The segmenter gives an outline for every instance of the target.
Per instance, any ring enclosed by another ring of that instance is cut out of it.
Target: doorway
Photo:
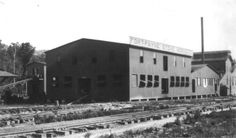
[[[78,81],[78,91],[79,99],[83,100],[84,102],[85,98],[87,100],[85,101],[90,100],[91,83],[91,79],[87,78],[79,78]]]
[[[196,83],[195,85],[195,79],[192,79],[192,92],[195,92],[196,90],[196,85],[195,87]]]
[[[162,83],[161,81],[162,85],[161,84],[162,88],[161,86],[162,91],[162,94],[168,94],[169,89],[168,85],[169,86],[168,82],[168,78],[162,78]]]

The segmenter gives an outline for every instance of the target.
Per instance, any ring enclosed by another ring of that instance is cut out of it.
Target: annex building
[[[47,97],[52,100],[57,100],[55,99],[70,101],[76,100],[95,101],[134,101],[139,100],[143,101],[148,100],[173,99],[183,99],[187,96],[192,96],[193,94],[190,82],[191,71],[192,51],[190,50],[134,37],[130,37],[130,44],[119,43],[88,39],[81,39],[64,45],[46,52],[47,74]]]

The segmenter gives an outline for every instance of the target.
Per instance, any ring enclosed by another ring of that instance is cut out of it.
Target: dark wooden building
[[[56,100],[56,99],[69,101],[81,99],[100,101],[112,101],[116,100],[123,101],[147,100],[172,99],[184,98],[192,95],[190,85],[191,63],[192,51],[185,49],[172,46],[142,39],[131,37],[130,40],[130,44],[126,44],[88,39],[81,39],[64,45],[46,52],[47,74],[47,95],[49,99]]]

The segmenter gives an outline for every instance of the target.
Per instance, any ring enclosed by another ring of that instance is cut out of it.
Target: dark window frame
[[[168,56],[163,56],[163,69],[164,71],[168,71]]]
[[[154,82],[153,87],[159,87],[159,75],[154,75]]]
[[[177,76],[176,77],[175,87],[180,87],[180,78],[181,77]]]
[[[175,85],[175,78],[176,77],[172,76],[170,78],[170,87],[174,87]]]
[[[107,80],[106,75],[98,75],[97,78],[97,87],[106,87],[107,83]]]
[[[147,75],[147,87],[152,87],[153,85],[153,76],[151,75]]]
[[[180,81],[180,86],[183,87],[185,86],[185,77],[182,76],[180,80],[181,82]]]
[[[139,82],[139,87],[141,87],[141,88],[146,86],[146,75],[142,74],[140,74],[139,77],[140,77]]]

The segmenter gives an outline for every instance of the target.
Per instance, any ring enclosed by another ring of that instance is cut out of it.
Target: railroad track
[[[109,126],[109,124],[119,123],[120,124],[127,124],[137,122],[143,122],[149,120],[156,120],[167,117],[174,116],[178,116],[182,114],[191,113],[192,113],[197,110],[207,111],[220,110],[224,108],[229,108],[228,105],[234,105],[235,107],[235,102],[226,102],[224,103],[206,106],[198,106],[192,106],[190,110],[185,107],[181,107],[164,109],[156,111],[147,111],[131,113],[126,113],[115,115],[99,117],[87,119],[77,120],[59,122],[36,125],[21,127],[16,127],[6,128],[0,129],[0,137],[5,137],[22,136],[31,135],[32,137],[35,135],[41,135],[39,136],[45,135],[50,134],[54,133],[55,135],[59,133],[62,134],[66,135],[66,133],[70,133],[74,132],[78,133],[82,131],[88,130],[92,130],[98,128],[105,128]],[[202,110],[203,107],[205,108]]]

